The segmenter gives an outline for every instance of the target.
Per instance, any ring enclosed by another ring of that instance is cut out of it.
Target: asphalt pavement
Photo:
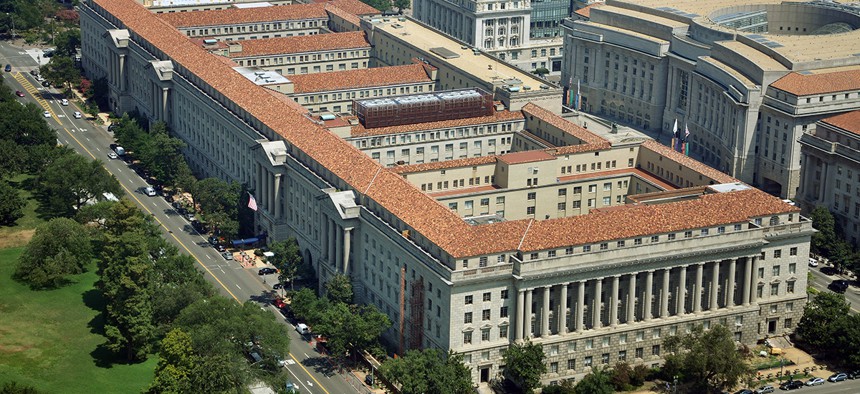
[[[67,107],[60,104],[61,93],[54,89],[45,88],[28,72],[46,62],[38,48],[24,49],[11,46],[8,42],[1,42],[0,48],[1,65],[12,64],[12,72],[3,72],[3,81],[14,90],[20,90],[26,95],[18,100],[35,103],[49,113],[48,124],[58,131],[58,141],[85,156],[101,160],[108,171],[116,176],[129,198],[152,217],[159,225],[167,240],[196,260],[206,279],[213,283],[221,293],[239,302],[253,301],[276,314],[279,321],[290,326],[291,353],[285,363],[293,383],[300,385],[301,393],[321,393],[328,394],[358,392],[350,383],[356,384],[355,380],[340,374],[307,342],[298,334],[280,312],[267,302],[274,293],[271,287],[277,280],[276,275],[258,276],[256,268],[243,269],[238,262],[225,260],[217,251],[209,245],[205,234],[198,234],[186,219],[180,215],[160,196],[148,197],[142,191],[148,184],[122,161],[109,159],[109,144],[114,143],[113,137],[104,126],[97,125],[85,119],[74,119],[73,112],[82,110],[76,107],[72,101]]]
[[[858,282],[850,278],[837,275],[828,275],[822,272],[821,268],[826,266],[822,263],[817,267],[809,267],[809,271],[812,273],[812,277],[808,284],[810,286],[820,291],[833,292],[827,287],[831,282],[838,279],[844,279],[849,281],[850,285],[844,294],[846,299],[849,303],[853,312],[860,313],[860,288],[858,288]]]

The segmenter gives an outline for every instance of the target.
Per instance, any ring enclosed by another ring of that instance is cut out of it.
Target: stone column
[[[757,303],[757,292],[758,284],[757,286],[758,257],[754,256],[752,258],[752,267],[751,284],[750,303]]]
[[[635,314],[636,294],[636,285],[637,273],[629,274],[629,285],[628,292],[627,303],[626,324],[633,324],[636,320]]]
[[[703,283],[703,277],[704,263],[697,263],[696,266],[695,288],[693,313],[701,313],[701,308],[702,300],[701,300],[703,289],[702,287]]]
[[[351,237],[351,233],[352,227],[347,227],[349,228],[344,228],[343,237],[343,261],[342,259],[343,267],[343,273],[348,276],[349,272],[349,261],[350,257]]]
[[[619,298],[620,276],[617,275],[612,278],[611,292],[610,299],[609,323],[611,327],[615,327],[617,325],[618,317]]]
[[[119,62],[118,63],[118,73],[119,81],[118,86],[120,92],[125,93],[126,90],[124,74],[125,70],[125,54],[119,54],[118,57]]]
[[[167,87],[163,87],[162,90],[162,96],[160,112],[161,110],[160,119],[166,123],[169,123],[167,117],[167,112],[168,94],[169,88]]]
[[[686,282],[687,266],[686,265],[682,265],[679,272],[680,276],[677,296],[676,303],[676,315],[682,315],[686,313],[685,307],[686,295]]]
[[[718,291],[719,277],[720,261],[715,261],[712,268],[712,272],[710,284],[710,305],[709,310],[714,310],[718,309]]]
[[[649,269],[646,274],[646,280],[644,294],[644,299],[643,306],[642,317],[644,321],[650,321],[652,317],[652,295],[653,277],[654,271]]]
[[[337,267],[337,265],[343,261],[343,231],[341,231],[341,227],[337,224],[335,227],[335,234],[336,238],[335,247],[335,252],[336,256],[332,262],[332,266]]]
[[[586,281],[583,280],[578,282],[577,293],[576,318],[576,325],[575,329],[577,333],[581,333],[583,331],[585,323],[584,317],[585,299],[585,289]]]
[[[328,239],[329,243],[328,248],[329,252],[328,259],[328,263],[331,264],[335,262],[337,257],[336,246],[336,231],[337,226],[333,219],[328,218],[328,222],[329,226],[328,231],[329,236]]]
[[[744,264],[744,283],[743,287],[742,302],[743,306],[748,306],[750,303],[750,295],[752,286],[754,282],[752,276],[752,257],[746,257],[746,260]]]
[[[737,259],[731,259],[729,265],[729,270],[726,287],[726,301],[725,303],[727,307],[733,307],[736,305],[735,300],[735,287],[736,265]]]
[[[542,300],[541,317],[542,318],[541,325],[541,337],[545,338],[549,336],[550,332],[549,325],[550,303],[551,290],[551,286],[545,286],[543,292]]]
[[[603,278],[595,279],[594,300],[594,306],[592,314],[592,323],[593,329],[597,329],[602,327],[601,311],[602,309],[602,282]]]
[[[281,218],[282,214],[282,205],[280,201],[281,191],[281,182],[282,174],[278,173],[279,174],[275,174],[274,183],[274,215],[276,220]]]
[[[671,272],[670,269],[664,269],[662,277],[663,282],[662,285],[661,301],[660,308],[660,318],[667,318],[669,315],[669,301],[670,279]]]
[[[525,293],[525,297],[524,322],[524,338],[529,339],[532,335],[531,325],[532,319],[532,289],[526,289]]]
[[[558,335],[563,335],[567,333],[567,311],[568,305],[567,301],[568,289],[569,283],[562,283],[560,289],[560,302],[559,313],[557,317],[558,326],[557,331]]]
[[[523,339],[524,325],[524,315],[525,317],[524,308],[524,290],[520,289],[517,294],[517,308],[516,325],[515,336],[517,341],[521,341]]]

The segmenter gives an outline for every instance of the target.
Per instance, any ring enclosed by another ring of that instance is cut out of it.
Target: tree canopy
[[[536,388],[540,387],[540,376],[546,372],[545,355],[541,346],[526,340],[525,342],[512,344],[506,349],[502,351],[503,362],[505,365],[505,372],[506,378],[522,389],[526,393],[532,393]]]
[[[80,70],[76,67],[73,59],[68,55],[57,53],[51,59],[48,63],[40,68],[40,74],[54,85],[61,85],[66,88],[70,88],[79,84],[81,79]]]
[[[25,200],[20,195],[19,191],[0,178],[0,225],[5,226],[10,226],[14,225],[16,221],[24,215],[23,209],[26,204]]]
[[[690,384],[695,392],[704,392],[712,388],[721,389],[728,389],[735,386],[746,377],[752,374],[751,369],[736,345],[732,334],[725,326],[717,325],[706,331],[702,326],[695,326],[689,334],[667,338],[664,343],[667,353],[665,370],[672,371],[677,371],[685,383]]]
[[[80,224],[67,218],[55,218],[37,227],[35,234],[19,258],[15,274],[17,279],[39,289],[56,288],[68,283],[68,277],[85,271],[93,256],[92,248],[88,234]]]
[[[816,348],[823,350],[832,350],[834,345],[833,339],[837,326],[836,322],[849,313],[850,306],[842,294],[825,291],[819,293],[808,303],[804,309],[804,313],[796,329],[795,334],[806,343]]]
[[[464,365],[462,356],[452,352],[445,354],[440,349],[429,348],[421,350],[409,350],[401,358],[389,358],[380,366],[380,372],[389,380],[401,385],[400,391],[405,394],[439,394],[444,393],[463,394],[472,393],[473,391],[470,369]]]
[[[303,259],[297,242],[295,238],[291,237],[285,240],[272,242],[269,246],[270,250],[274,255],[267,260],[279,270],[278,279],[280,283],[290,282],[292,288],[295,279],[303,263]]]
[[[588,374],[575,386],[574,391],[575,394],[610,394],[614,393],[613,385],[611,381],[612,375],[607,369],[599,368],[599,367],[592,370],[592,372]]]
[[[325,296],[334,303],[340,303],[351,304],[353,299],[353,291],[350,279],[347,275],[339,274],[335,274],[325,285],[326,291]]]
[[[123,195],[122,189],[116,178],[104,169],[98,160],[88,160],[82,156],[70,153],[62,155],[48,165],[39,178],[41,197],[47,213],[52,216],[71,216],[85,204],[105,200],[104,193],[111,193],[118,198]]]

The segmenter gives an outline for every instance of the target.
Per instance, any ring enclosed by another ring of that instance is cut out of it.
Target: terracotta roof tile
[[[832,93],[857,90],[860,89],[860,70],[846,70],[826,73],[803,74],[792,72],[773,82],[770,86],[774,88],[779,89],[796,96],[801,96]]]
[[[160,52],[156,56],[172,60],[180,73],[198,78],[246,113],[282,137],[293,155],[309,164],[316,163],[336,176],[337,186],[351,188],[375,201],[398,218],[406,226],[411,228],[455,258],[460,258],[513,250],[522,243],[522,250],[537,250],[618,238],[634,234],[672,231],[720,223],[740,222],[753,215],[764,216],[775,213],[798,210],[756,189],[708,195],[696,200],[649,206],[634,206],[619,215],[616,211],[545,221],[522,220],[475,226],[471,226],[431,197],[421,192],[401,176],[381,166],[349,143],[329,132],[306,117],[306,111],[297,104],[248,80],[189,40],[180,32],[133,0],[93,0],[89,4],[96,8],[101,7],[114,16],[122,28],[128,28],[134,38],[147,41]]]
[[[497,156],[499,160],[509,164],[519,164],[542,161],[555,160],[555,156],[549,154],[541,150],[534,150],[530,151],[525,151],[509,153]]]
[[[297,94],[339,90],[371,87],[375,87],[422,82],[431,83],[432,81],[421,64],[409,64],[411,65],[393,66],[322,73],[286,76],[294,83],[294,92]]]
[[[654,140],[646,140],[641,144],[640,149],[648,149],[663,156],[668,159],[674,161],[682,166],[690,168],[699,173],[712,179],[717,183],[729,183],[738,182],[738,180],[726,174],[706,165],[668,147]]]
[[[322,1],[328,6],[333,6],[343,10],[350,14],[358,16],[369,16],[380,15],[381,11],[376,9],[373,7],[358,0],[330,0],[326,1]]]
[[[578,138],[585,144],[601,144],[608,143],[609,141],[581,127],[546,109],[532,103],[529,103],[522,108],[524,114],[536,117]]]
[[[448,190],[438,192],[434,192],[426,193],[430,196],[434,198],[441,198],[460,195],[465,195],[495,190],[499,190],[500,187],[493,185],[483,185],[481,186],[476,186],[465,188],[460,188]]]
[[[580,216],[534,222],[520,249],[524,252],[561,248],[571,245],[581,245],[663,233],[676,232],[725,224],[746,222],[753,218],[788,212],[799,212],[798,208],[783,202],[778,198],[753,188],[745,190],[722,193],[705,194],[696,199],[660,204],[624,205],[625,209],[597,211]]]
[[[335,6],[327,5],[325,9],[329,14],[338,16],[344,20],[349,22],[353,25],[355,29],[359,29],[361,19],[357,16]]]
[[[291,54],[324,51],[355,49],[370,49],[371,45],[365,36],[364,32],[346,32],[342,33],[319,34],[315,35],[284,37],[236,41],[232,42],[241,46],[241,51],[227,54],[232,58],[280,54]]]
[[[325,4],[310,3],[306,4],[277,5],[268,7],[232,8],[217,10],[195,11],[157,14],[158,17],[175,27],[182,28],[200,26],[211,26],[234,25],[246,23],[311,19],[326,19]]]
[[[385,135],[419,131],[451,128],[475,125],[489,124],[514,120],[523,120],[523,114],[518,111],[495,111],[493,115],[477,117],[446,120],[440,121],[416,123],[367,129],[361,124],[353,127],[351,133],[351,137],[358,137],[374,135]]]
[[[600,7],[604,3],[593,3],[593,4],[586,6],[575,11],[574,13],[586,18],[590,18],[590,12],[592,8]]]
[[[860,135],[860,111],[853,111],[820,120],[825,123],[844,130],[848,132]]]
[[[465,167],[489,164],[494,164],[499,156],[493,155],[489,156],[484,156],[434,162],[396,166],[391,168],[391,171],[398,174],[402,174],[417,173],[452,168]]]

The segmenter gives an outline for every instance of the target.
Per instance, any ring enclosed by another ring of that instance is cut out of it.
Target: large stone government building
[[[683,133],[685,123],[690,131],[691,154],[705,163],[775,195],[793,199],[799,187],[801,160],[799,140],[803,133],[815,128],[818,120],[860,107],[860,22],[860,12],[834,2],[785,2],[769,0],[684,0],[667,2],[652,0],[608,1],[603,5],[590,7],[587,20],[566,20],[565,53],[562,81],[574,87],[579,80],[582,97],[582,110],[602,115],[640,128],[658,131],[668,140],[676,120]]]
[[[695,325],[726,325],[740,343],[751,344],[765,337],[790,332],[799,320],[806,299],[807,263],[811,224],[797,208],[646,138],[592,132],[557,115],[560,96],[554,88],[511,70],[479,64],[470,75],[468,63],[484,58],[454,42],[433,46],[417,61],[436,73],[436,89],[353,99],[354,117],[312,112],[283,93],[255,83],[253,75],[241,74],[232,60],[209,51],[162,18],[132,0],[86,0],[81,2],[82,62],[88,77],[107,79],[116,112],[136,110],[152,121],[164,121],[173,134],[187,143],[187,158],[196,173],[244,183],[254,190],[258,205],[256,225],[276,239],[294,236],[323,283],[337,273],[350,275],[358,302],[375,305],[396,323],[384,336],[399,349],[434,347],[462,352],[476,382],[486,382],[503,369],[500,352],[513,342],[529,338],[543,347],[547,357],[546,383],[583,376],[594,367],[624,361],[651,365],[661,363],[663,338],[686,332]],[[344,13],[348,6],[325,4],[331,23],[359,25],[373,44],[369,64],[400,67],[409,63],[409,40],[423,46],[422,37],[398,35],[424,28],[406,20],[386,22]],[[666,117],[652,112],[654,124]]]

